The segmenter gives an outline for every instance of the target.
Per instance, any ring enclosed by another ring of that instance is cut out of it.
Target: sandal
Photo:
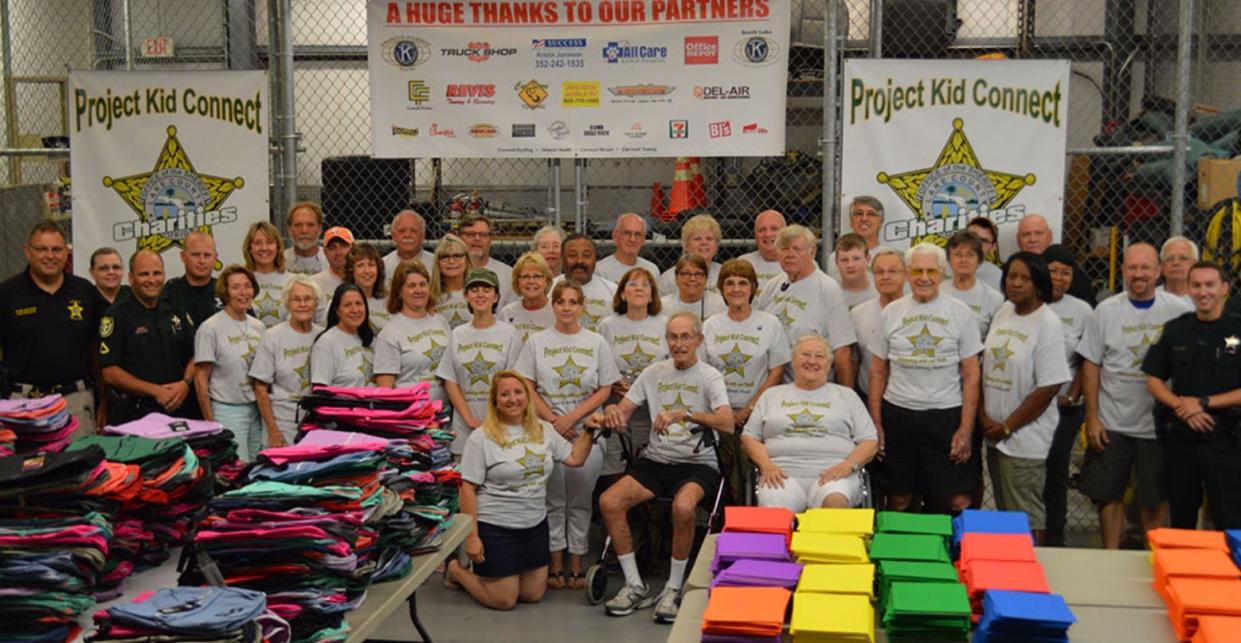
[[[583,590],[586,586],[585,574],[582,572],[571,572],[568,576],[568,585],[571,590]]]
[[[548,572],[547,584],[550,589],[560,590],[565,589],[566,585],[565,578],[566,576],[564,571],[560,571],[556,572]]]
[[[456,591],[461,589],[461,585],[452,579],[450,575],[451,564],[445,563],[443,572],[442,581],[445,588]]]

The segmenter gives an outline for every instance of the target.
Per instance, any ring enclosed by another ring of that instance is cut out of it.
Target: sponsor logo
[[[742,130],[742,134],[767,134],[768,130],[757,123],[744,124]]]
[[[693,93],[694,98],[704,100],[747,100],[751,98],[750,87],[742,85],[743,86],[694,86]]]
[[[536,49],[573,48],[585,48],[587,45],[587,39],[583,38],[557,38],[555,39],[532,39],[532,48]]]
[[[719,50],[719,41],[718,36],[686,36],[684,40],[684,65],[713,65],[718,64]]]
[[[710,138],[730,137],[732,133],[730,121],[718,121],[709,123],[708,128]]]
[[[484,62],[493,57],[505,57],[515,55],[518,51],[514,48],[492,48],[488,42],[469,42],[465,48],[441,48],[438,53],[447,57],[465,57],[469,60],[478,63]]]
[[[380,45],[382,58],[389,64],[402,69],[411,69],[426,62],[431,56],[431,47],[430,43],[420,38],[412,37],[395,37],[385,41]]]
[[[597,124],[591,124],[583,131],[583,135],[587,137],[591,137],[610,136],[610,132],[605,125]]]
[[[656,97],[667,96],[673,93],[676,86],[652,84],[638,84],[636,85],[624,85],[607,88],[613,96],[622,97]]]
[[[391,127],[391,135],[400,137],[413,138],[419,135],[419,128],[411,128],[393,125]]]
[[[515,84],[514,89],[522,102],[527,109],[539,109],[545,107],[544,103],[549,96],[548,85],[539,83],[536,79],[532,79],[524,83],[520,82]]]
[[[625,137],[631,139],[638,139],[645,138],[646,134],[640,122],[634,122],[625,133]]]
[[[552,137],[557,140],[560,140],[564,138],[569,134],[569,130],[566,124],[562,121],[557,120],[549,125],[548,130]]]
[[[476,138],[491,138],[498,135],[498,129],[493,125],[486,123],[479,123],[471,126],[469,130],[469,136]]]
[[[495,84],[476,84],[472,83],[462,84],[454,83],[447,85],[445,95],[447,102],[454,105],[495,105]]]
[[[668,52],[667,47],[659,45],[635,45],[625,41],[609,41],[602,50],[602,58],[610,64],[623,63],[661,63],[667,59]]]
[[[733,56],[736,61],[747,66],[766,66],[780,61],[780,48],[777,42],[772,39],[761,36],[753,36],[740,40],[734,47]]]
[[[589,107],[598,107],[600,102],[600,89],[601,83],[597,81],[563,81],[562,86],[562,107],[570,108]]]
[[[413,105],[412,109],[430,109],[430,107],[423,105],[430,101],[430,88],[423,80],[412,80],[407,83],[408,101]]]
[[[512,124],[511,129],[511,136],[514,138],[530,138],[536,136],[536,128],[535,124]]]
[[[432,123],[428,133],[431,136],[437,136],[449,138],[456,138],[455,130],[451,129],[440,128],[437,123]]]
[[[689,127],[688,120],[682,119],[669,120],[669,138],[675,140],[683,140],[689,138]]]
[[[211,227],[236,222],[239,217],[238,208],[224,205],[229,197],[249,187],[244,178],[210,175],[195,168],[190,159],[190,154],[177,137],[177,127],[167,126],[167,137],[153,163],[149,158],[136,163],[142,166],[158,168],[133,175],[114,178],[105,174],[102,180],[103,187],[111,189],[133,212],[135,219],[115,223],[112,227],[113,240],[117,242],[136,241],[137,248],[150,250],[158,254],[175,247],[183,247],[185,238],[193,231],[212,232]]]

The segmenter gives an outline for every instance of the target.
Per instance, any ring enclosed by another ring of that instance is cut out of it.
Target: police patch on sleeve
[[[103,316],[100,322],[99,333],[101,338],[106,338],[111,336],[114,330],[114,326],[115,326],[113,317],[109,316]]]

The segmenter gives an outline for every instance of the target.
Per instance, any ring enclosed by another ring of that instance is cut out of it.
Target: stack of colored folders
[[[1210,629],[1199,637],[1198,633],[1202,620],[1214,617],[1241,617],[1241,574],[1232,562],[1225,532],[1159,528],[1147,532],[1147,539],[1153,551],[1152,559],[1155,590],[1166,600],[1170,621],[1179,640],[1207,640],[1219,633],[1235,632],[1233,620],[1221,620],[1211,625]]]
[[[967,509],[952,519],[953,533],[951,539],[951,549],[954,559],[958,556],[962,538],[968,533],[1011,534],[1024,534],[1032,539],[1028,516],[1023,512],[992,511]]]
[[[715,576],[711,582],[710,587],[784,587],[791,590],[797,587],[804,568],[800,563],[763,560],[739,559]]]
[[[221,492],[233,489],[245,465],[238,459],[233,433],[217,422],[208,420],[192,420],[168,416],[160,413],[151,413],[141,418],[118,425],[110,425],[104,428],[104,433],[108,435],[141,437],[156,440],[184,440],[214,478],[216,491]]]
[[[72,416],[67,410],[67,402],[60,394],[31,399],[0,400],[0,426],[14,434],[13,451],[19,454],[38,452],[58,452],[70,443],[72,434],[79,425],[78,419]]]
[[[745,559],[778,562],[787,562],[791,560],[783,536],[778,534],[737,532],[724,532],[717,535],[716,550],[711,566],[712,574],[717,575],[732,566],[735,562]]]
[[[5,641],[72,641],[80,631],[75,618],[94,604],[93,588],[104,567],[112,537],[112,526],[104,515],[93,512],[80,516],[53,518],[26,514],[19,509],[0,514],[0,617]]]
[[[1034,641],[1049,643],[1069,642],[1068,631],[1076,619],[1063,598],[1059,595],[1001,590],[988,590],[984,602],[984,615],[974,635],[973,643],[1024,643]]]
[[[114,606],[93,615],[97,630],[85,640],[92,642],[121,641],[158,641],[172,643],[180,641],[276,641],[289,640],[289,625],[266,610],[266,598],[262,592],[223,587],[175,587],[144,593],[132,602]]]
[[[813,564],[865,563],[869,562],[866,552],[866,538],[873,532],[874,514],[873,509],[841,509],[815,508],[798,515],[798,525],[792,539],[791,550],[799,562]]]
[[[913,582],[899,582],[893,582],[883,608],[882,622],[889,641],[911,641],[946,640],[963,641],[968,638],[971,626],[971,610],[965,587],[959,583]]]
[[[790,629],[795,642],[860,641],[874,641],[874,612],[869,600],[873,592],[874,568],[866,554],[866,540],[874,530],[874,511],[870,509],[815,508],[798,515],[798,526],[792,540],[792,550],[799,561],[806,564],[793,599],[794,605]]]
[[[805,592],[800,590],[795,594],[790,630],[794,643],[869,643],[875,640],[873,610],[868,597],[858,594],[824,593]]]
[[[1203,616],[1198,619],[1198,626],[1190,643],[1234,643],[1241,640],[1241,617],[1219,616]]]
[[[723,532],[738,532],[780,534],[785,537],[787,543],[791,543],[795,516],[793,512],[785,508],[770,507],[726,506],[724,510],[724,523]]]
[[[972,608],[974,621],[978,623],[983,613],[984,594],[992,590],[1005,590],[1049,594],[1050,590],[1042,566],[1036,558],[1032,541],[1027,534],[1004,534],[968,533],[961,539],[960,554],[957,564],[962,582],[966,585]]]
[[[740,643],[748,641],[766,641],[776,643],[780,641],[791,592],[783,587],[717,587],[711,593],[703,616],[702,641],[720,643]]]
[[[876,532],[870,541],[869,556],[876,566],[877,590],[883,624],[890,640],[961,640],[969,634],[970,612],[968,597],[948,554],[948,539],[951,533],[951,517],[944,515],[880,512],[876,517]]]

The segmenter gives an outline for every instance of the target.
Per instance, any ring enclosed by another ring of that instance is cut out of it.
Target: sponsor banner
[[[678,0],[626,0],[472,1],[368,0],[368,62],[372,115],[373,155],[386,158],[439,157],[643,157],[780,155],[785,151],[786,84],[789,48],[790,0],[748,0],[725,2],[682,2]]]
[[[263,71],[187,71],[166,72],[72,71],[69,76],[68,115],[74,195],[73,237],[75,274],[87,275],[90,253],[98,247],[116,247],[126,259],[139,248],[162,254],[167,277],[180,275],[184,269],[178,253],[189,233],[202,230],[214,236],[220,257],[217,270],[225,263],[240,262],[242,242],[251,223],[269,218],[268,127],[267,77]],[[394,124],[385,134],[418,141],[418,125],[408,128]]]
[[[846,207],[855,196],[874,195],[884,204],[885,216],[879,242],[900,249],[925,240],[945,246],[947,239],[976,216],[987,216],[999,224],[1002,255],[1016,250],[1016,229],[1021,217],[1037,213],[1047,218],[1056,240],[1061,239],[1070,69],[1068,61],[1015,61],[873,60],[853,59],[846,61],[843,90],[842,183],[842,229],[851,230]]]

